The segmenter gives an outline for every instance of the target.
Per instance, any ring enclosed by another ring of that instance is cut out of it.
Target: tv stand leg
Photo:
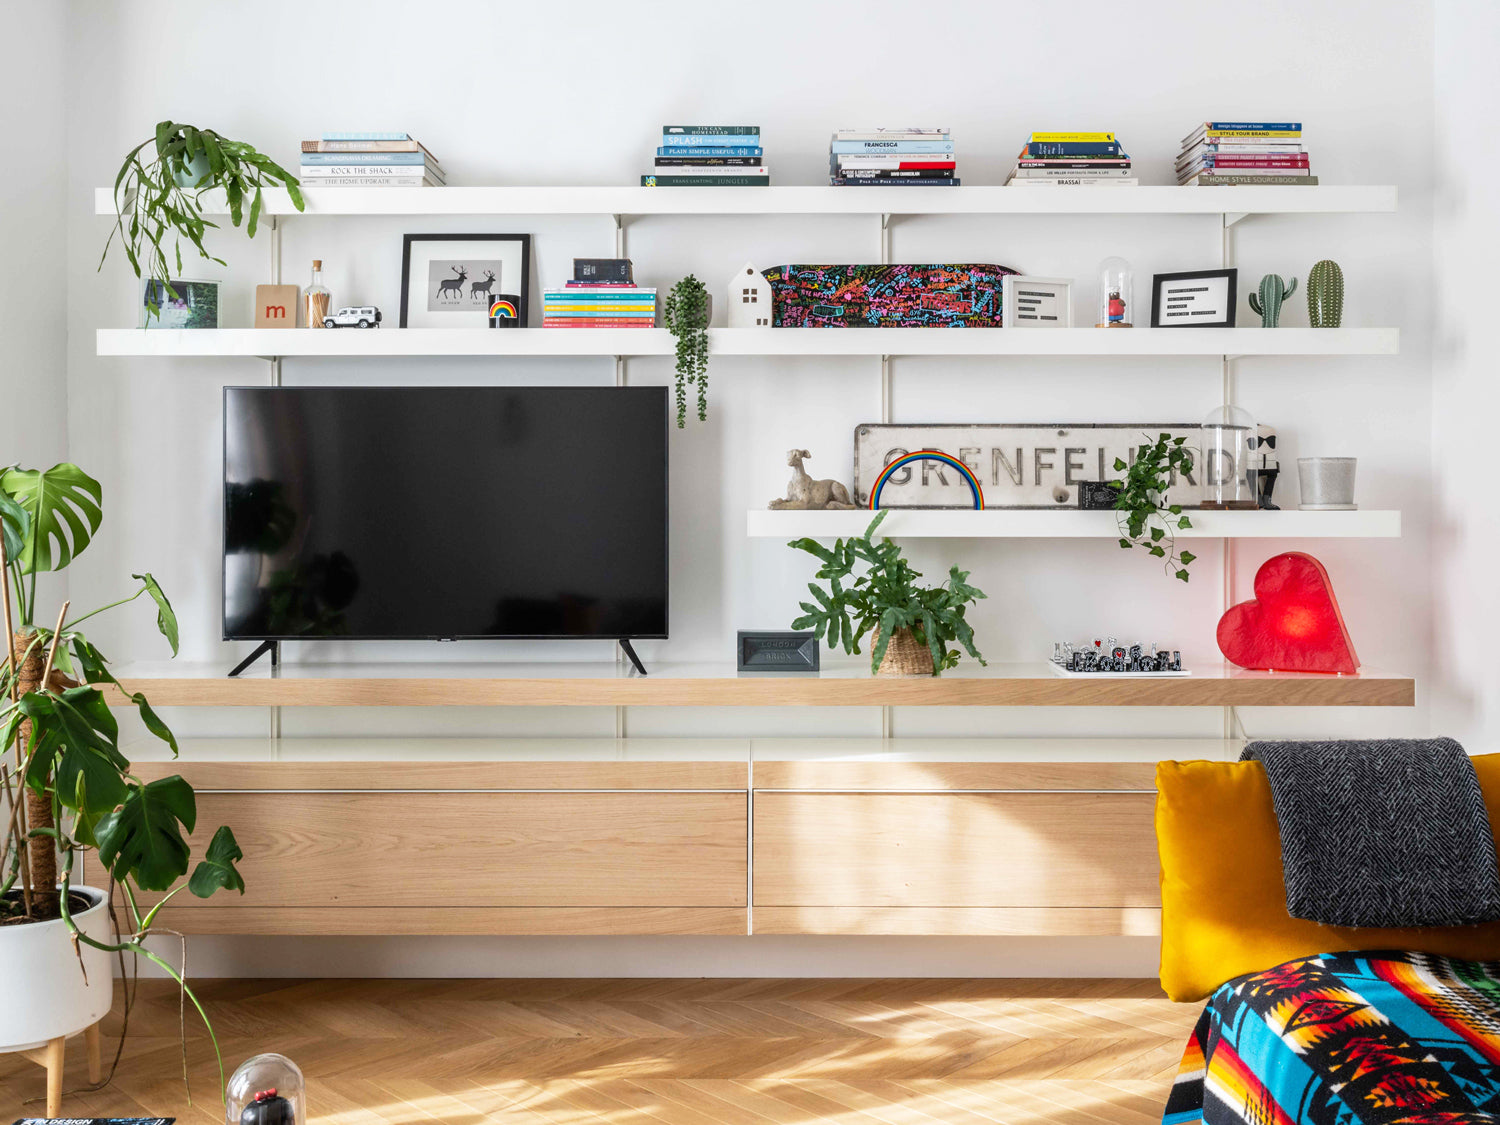
[[[278,669],[280,664],[280,641],[268,640],[262,642],[254,651],[237,665],[228,673],[228,677],[236,677],[256,661],[259,657],[268,652],[271,654],[271,665],[273,669]]]
[[[643,676],[648,674],[645,667],[632,646],[630,640],[621,638],[618,642],[621,648],[629,659],[637,672]]]

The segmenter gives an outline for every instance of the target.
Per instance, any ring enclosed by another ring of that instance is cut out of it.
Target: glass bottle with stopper
[[[1103,260],[1099,267],[1099,309],[1095,327],[1124,328],[1132,327],[1133,309],[1133,270],[1126,259],[1112,256]]]
[[[1255,509],[1260,506],[1256,449],[1258,442],[1256,423],[1248,411],[1231,404],[1226,404],[1211,411],[1202,424],[1202,448],[1197,467],[1201,492],[1201,507],[1205,509]]]
[[[313,260],[312,267],[311,281],[304,293],[305,327],[314,328],[325,328],[325,321],[331,310],[331,293],[322,283],[322,260]]]

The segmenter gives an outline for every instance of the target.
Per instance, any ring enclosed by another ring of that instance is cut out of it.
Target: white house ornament
[[[771,328],[773,320],[772,290],[769,283],[753,265],[747,262],[728,282],[728,327],[733,328]]]

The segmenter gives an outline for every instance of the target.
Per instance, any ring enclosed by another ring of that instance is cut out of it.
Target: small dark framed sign
[[[1237,291],[1237,268],[1153,275],[1151,327],[1235,327]]]
[[[736,645],[737,671],[816,672],[820,668],[819,645],[815,632],[807,631],[738,631]]]

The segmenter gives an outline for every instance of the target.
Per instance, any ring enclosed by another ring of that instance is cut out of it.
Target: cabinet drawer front
[[[1045,793],[1041,794],[756,793],[754,897],[756,907],[807,906],[966,907],[1159,907],[1152,794]]]
[[[244,851],[245,896],[222,892],[206,901],[179,894],[172,906],[255,907],[527,907],[746,906],[747,797],[732,793],[200,793],[194,851],[197,857],[218,824],[230,824]]]

